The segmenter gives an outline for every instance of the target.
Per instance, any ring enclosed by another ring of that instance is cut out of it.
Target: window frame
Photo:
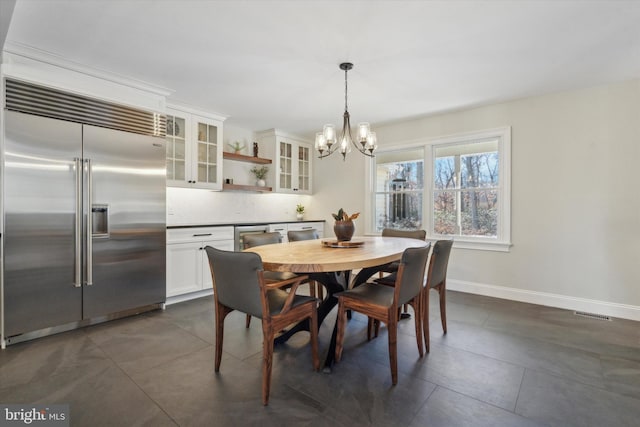
[[[376,196],[382,194],[391,195],[395,193],[391,191],[378,191],[375,185],[377,177],[377,172],[374,166],[372,173],[372,179],[367,181],[372,184],[370,195],[372,204],[372,211],[371,209],[372,215],[368,230],[373,230],[372,234],[380,234],[377,230],[377,220],[375,216],[376,204]],[[422,157],[418,160],[422,161],[422,166],[423,174],[427,167],[425,161],[426,157],[424,143],[416,146],[397,146],[392,150],[382,150],[382,152],[394,152],[409,151],[419,149],[422,151]],[[396,192],[395,194],[417,194],[421,195],[423,200],[421,212],[421,220],[424,226],[425,219],[424,218],[424,202],[426,183],[423,175],[422,184],[422,188],[419,190],[404,190],[400,192]]]
[[[436,240],[444,238],[453,238],[455,248],[509,252],[512,245],[511,240],[511,126],[456,134],[446,136],[409,141],[405,143],[379,147],[377,152],[397,151],[420,148],[424,148],[425,157],[424,162],[423,217],[423,226],[427,233],[427,240]],[[498,139],[499,183],[497,191],[499,203],[496,237],[468,236],[459,235],[449,236],[438,235],[434,233],[434,180],[433,171],[435,167],[435,149],[444,145],[454,145],[489,139],[494,138]],[[371,158],[367,165],[367,182],[369,187],[365,199],[368,219],[366,229],[367,234],[379,234],[376,230],[375,200],[376,158]]]

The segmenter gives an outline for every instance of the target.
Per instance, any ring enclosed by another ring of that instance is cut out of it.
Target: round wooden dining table
[[[310,279],[321,283],[327,291],[327,295],[318,305],[318,328],[337,303],[337,298],[333,295],[348,288],[350,282],[352,287],[359,286],[391,262],[399,261],[405,249],[413,247],[424,247],[428,243],[417,239],[394,237],[366,237],[354,237],[347,246],[332,245],[336,239],[320,239],[259,246],[244,250],[260,255],[265,270],[272,271],[291,272],[309,275]],[[309,329],[309,321],[302,321],[276,338],[276,343],[284,342],[297,332]],[[325,363],[325,372],[330,372],[335,348],[336,324],[334,329]],[[354,279],[350,280],[352,270],[359,270]]]
[[[274,271],[284,271],[298,273],[337,272],[379,266],[400,260],[403,251],[410,247],[421,247],[427,245],[424,241],[415,239],[394,237],[358,237],[349,242],[350,246],[331,247],[331,243],[335,242],[335,239],[326,239],[299,241],[280,244],[273,244],[254,247],[246,250],[260,255],[265,270]]]

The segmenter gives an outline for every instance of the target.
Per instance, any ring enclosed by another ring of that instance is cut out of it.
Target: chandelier
[[[345,72],[345,110],[343,116],[343,125],[341,135],[337,139],[335,127],[331,124],[324,125],[323,132],[316,133],[315,146],[316,150],[320,153],[319,158],[324,158],[338,151],[343,155],[343,160],[345,160],[347,155],[351,150],[351,144],[361,153],[370,157],[374,157],[373,153],[377,146],[376,134],[370,130],[370,125],[366,122],[359,123],[357,129],[357,141],[360,145],[355,142],[351,132],[350,117],[348,110],[347,95],[348,91],[347,80],[347,72],[353,68],[353,64],[348,62],[339,64],[339,68]]]

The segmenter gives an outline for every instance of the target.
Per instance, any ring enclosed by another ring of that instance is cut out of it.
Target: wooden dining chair
[[[446,313],[446,280],[448,263],[453,242],[453,240],[439,240],[434,244],[432,253],[429,261],[429,265],[427,275],[427,280],[424,293],[423,314],[423,330],[426,352],[430,352],[429,314],[429,296],[431,288],[437,290],[439,294],[439,301],[441,321],[444,334],[447,334]]]
[[[260,255],[249,252],[240,252],[224,251],[209,246],[205,247],[212,275],[214,294],[216,339],[215,346],[215,372],[219,372],[222,357],[224,326],[225,317],[235,309],[262,320],[263,337],[262,386],[262,403],[267,406],[269,398],[274,342],[275,334],[290,324],[307,319],[310,321],[310,336],[313,368],[317,371],[319,367],[317,333],[317,300],[311,296],[297,295],[295,292],[301,282],[309,277],[301,275],[285,281],[266,283]],[[282,287],[290,287],[289,292],[283,290]]]
[[[292,230],[288,231],[287,236],[290,242],[298,241],[311,240],[319,239],[319,235],[315,229],[307,229],[303,230]],[[319,283],[315,281],[311,280],[309,284],[310,295],[315,297],[317,295],[319,299],[324,299],[324,290],[323,286]]]
[[[424,276],[430,245],[418,248],[409,248],[404,251],[398,268],[395,287],[390,287],[375,283],[367,283],[349,290],[335,294],[338,299],[337,333],[335,355],[335,359],[338,363],[342,356],[344,336],[346,324],[346,310],[352,310],[366,315],[371,319],[386,323],[388,328],[388,342],[390,365],[393,385],[397,384],[397,335],[398,309],[401,304],[409,304],[414,308],[415,316],[416,340],[420,357],[424,355],[422,339],[422,309]]]
[[[282,243],[282,235],[278,232],[266,232],[264,233],[259,233],[245,234],[243,237],[243,245],[245,249],[263,245],[271,244]],[[295,278],[298,275],[288,272],[283,272],[265,271],[264,274],[265,281],[268,283],[275,282],[279,282]],[[246,314],[246,328],[250,328],[251,318],[251,314]]]

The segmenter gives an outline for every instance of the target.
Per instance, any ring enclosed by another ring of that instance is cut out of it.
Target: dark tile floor
[[[392,388],[388,363],[386,329],[376,340],[366,341],[366,319],[357,314],[349,321],[342,362],[336,365],[331,374],[312,372],[307,333],[299,333],[286,344],[276,347],[270,406],[261,406],[261,324],[255,320],[249,330],[244,328],[244,316],[234,312],[227,318],[223,361],[219,375],[213,372],[214,316],[212,298],[203,298],[171,306],[167,309],[15,345],[0,352],[0,403],[69,403],[72,426],[369,426],[519,426],[540,425],[563,426],[640,426],[640,323],[622,320],[605,321],[576,316],[568,311],[448,291],[448,334],[443,336],[435,298],[431,298],[431,354],[419,359],[412,320],[401,321],[399,339],[399,383]],[[330,316],[320,330],[320,352],[326,353],[334,318]]]

